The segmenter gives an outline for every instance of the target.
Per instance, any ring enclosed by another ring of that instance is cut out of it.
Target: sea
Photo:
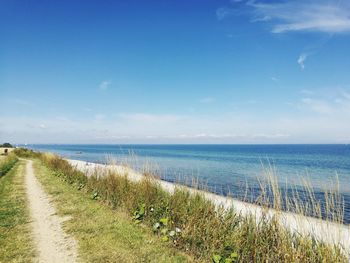
[[[220,195],[229,196],[243,200],[254,202],[261,193],[261,187],[264,183],[267,176],[272,174],[280,188],[282,193],[293,193],[297,192],[304,193],[303,187],[306,183],[312,187],[316,199],[323,200],[325,191],[339,191],[339,195],[344,201],[344,223],[350,224],[350,145],[343,144],[321,145],[216,145],[172,145],[148,145],[100,144],[37,144],[25,146],[34,150],[52,152],[66,158],[101,163],[107,163],[112,161],[118,164],[126,164],[139,171],[150,172],[164,180],[202,188]]]

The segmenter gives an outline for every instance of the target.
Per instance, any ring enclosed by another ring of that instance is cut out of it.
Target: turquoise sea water
[[[316,197],[322,198],[323,188],[330,188],[332,183],[336,183],[336,176],[338,177],[340,191],[346,201],[345,222],[350,223],[350,145],[29,145],[28,147],[37,150],[54,152],[68,158],[94,162],[105,163],[107,154],[118,162],[126,162],[136,169],[141,169],[146,166],[155,172],[163,179],[169,181],[179,181],[183,183],[191,184],[193,177],[205,184],[210,191],[224,195],[231,194],[235,197],[240,198],[247,195],[247,184],[249,188],[248,196],[254,197],[258,191],[258,180],[262,180],[264,167],[275,170],[282,188],[286,185],[300,185],[302,179],[308,179],[314,188]]]

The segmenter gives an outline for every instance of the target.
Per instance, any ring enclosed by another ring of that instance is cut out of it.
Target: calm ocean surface
[[[262,179],[264,169],[271,167],[275,170],[282,187],[288,184],[299,186],[303,178],[308,179],[314,188],[316,196],[321,196],[324,188],[329,189],[332,183],[336,182],[335,178],[338,176],[341,193],[344,197],[346,205],[345,210],[345,222],[350,223],[350,145],[28,145],[27,147],[36,150],[54,152],[64,157],[80,160],[105,163],[107,156],[113,157],[117,162],[126,162],[136,169],[142,169],[146,164],[163,179],[169,181],[180,181],[184,183],[191,184],[193,177],[205,183],[210,191],[224,195],[231,194],[239,199],[246,195],[246,184],[250,189],[248,194],[254,198],[254,192],[258,191],[258,179]]]

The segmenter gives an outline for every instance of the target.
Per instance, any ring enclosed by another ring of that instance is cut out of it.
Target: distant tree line
[[[0,144],[0,147],[10,148],[14,148],[13,147],[10,143],[2,143],[4,144]]]

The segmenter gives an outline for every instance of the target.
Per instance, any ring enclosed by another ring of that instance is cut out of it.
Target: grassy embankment
[[[117,232],[115,228],[102,225],[100,219],[102,209],[107,209],[111,214],[111,218],[119,218],[119,213],[123,213],[124,221],[126,225],[130,226],[131,219],[134,223],[133,228],[128,235],[123,236],[120,240],[129,240],[128,236],[139,229],[147,227],[152,230],[159,238],[154,240],[150,247],[166,244],[168,249],[173,248],[183,251],[201,261],[226,263],[233,262],[348,262],[347,256],[343,254],[338,246],[331,246],[318,241],[311,237],[306,237],[287,231],[281,226],[277,217],[263,217],[258,223],[253,216],[243,217],[233,211],[228,211],[218,208],[199,194],[191,196],[186,190],[178,188],[173,195],[166,192],[148,175],[140,182],[132,182],[125,176],[112,173],[99,179],[97,174],[88,178],[83,174],[72,167],[68,162],[50,154],[38,154],[40,161],[36,160],[36,167],[40,174],[39,178],[58,203],[60,213],[73,216],[74,220],[67,222],[67,229],[81,242],[85,240],[86,246],[81,244],[81,250],[89,254],[88,246],[93,247],[87,240],[98,234],[97,228],[104,234],[101,238],[101,242],[105,241],[108,251],[95,244],[94,255],[107,256],[111,253],[119,251],[118,245],[111,244],[105,236],[113,236]],[[78,207],[89,200],[94,207],[86,206],[83,210]],[[167,256],[164,261],[172,261]],[[107,220],[106,224],[110,226],[111,222]],[[139,242],[145,242],[144,236]],[[74,202],[69,201],[73,198]],[[44,168],[41,163],[45,164]]]
[[[0,262],[32,262],[35,256],[33,242],[31,238],[30,220],[29,213],[26,203],[26,195],[24,185],[25,162],[17,160],[13,155],[9,155],[9,156],[2,158],[0,162],[0,245]]]
[[[191,262],[190,257],[172,248],[168,247],[157,238],[152,233],[149,229],[133,224],[125,211],[119,210],[113,210],[92,198],[90,194],[83,191],[78,191],[76,186],[73,187],[57,176],[57,171],[51,170],[44,166],[40,160],[34,159],[34,165],[35,173],[46,191],[50,195],[54,202],[58,215],[72,218],[64,223],[64,230],[71,235],[78,241],[79,255],[83,262]]]

